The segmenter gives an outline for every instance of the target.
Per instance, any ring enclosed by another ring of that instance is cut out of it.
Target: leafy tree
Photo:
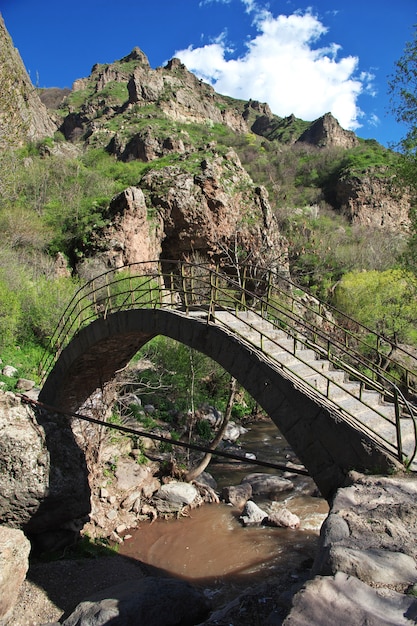
[[[416,24],[412,40],[406,43],[403,55],[395,64],[395,73],[389,82],[389,91],[391,98],[391,107],[396,119],[400,123],[405,124],[408,130],[406,135],[401,141],[399,146],[403,151],[409,155],[416,155],[417,151],[417,26]]]
[[[412,274],[407,273],[400,269],[381,271],[355,271],[345,274],[337,285],[335,292],[335,306],[348,315],[356,317],[360,323],[392,339],[396,339],[401,342],[407,342],[415,344],[417,340],[416,326],[417,322],[417,304],[414,297],[416,282]]]
[[[410,216],[412,227],[407,253],[404,259],[408,268],[417,274],[417,24],[411,41],[407,42],[402,57],[396,62],[394,74],[389,82],[389,91],[391,98],[391,109],[397,121],[405,125],[407,129],[406,135],[399,143],[398,147],[402,155],[399,167],[399,174],[411,192],[411,205]]]

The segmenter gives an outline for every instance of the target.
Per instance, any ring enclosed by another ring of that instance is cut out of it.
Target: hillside
[[[329,112],[313,122],[273,114],[267,103],[237,100],[220,94],[190,73],[178,59],[171,59],[165,67],[151,68],[144,52],[137,48],[119,61],[94,65],[89,76],[77,79],[70,91],[55,89],[35,90],[2,22],[0,30],[0,44],[5,56],[0,73],[0,93],[11,93],[1,106],[2,142],[10,147],[0,156],[0,224],[4,238],[0,252],[0,300],[7,314],[3,326],[4,343],[33,341],[43,344],[60,310],[80,280],[88,279],[108,268],[156,258],[211,260],[233,266],[244,261],[271,267],[296,280],[326,299],[332,299],[335,286],[347,272],[368,270],[387,271],[394,267],[407,239],[409,205],[406,193],[396,185],[396,154],[372,140],[365,141],[343,129]]]

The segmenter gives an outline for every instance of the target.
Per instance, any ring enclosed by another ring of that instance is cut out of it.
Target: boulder
[[[16,384],[16,389],[20,391],[29,391],[33,389],[36,383],[32,380],[23,378],[19,378]]]
[[[184,482],[175,481],[162,485],[156,494],[156,498],[176,504],[187,505],[192,503],[198,497],[198,491],[192,484]]]
[[[150,626],[171,626],[177,624],[184,626],[190,626],[201,623],[208,615],[210,607],[203,593],[197,590],[187,582],[168,578],[149,577],[144,579],[121,585],[103,591],[78,605],[74,612],[63,622],[63,626],[103,626],[108,623],[117,626]]]
[[[6,377],[12,378],[18,375],[18,371],[15,367],[10,365],[6,365],[2,370],[2,375]]]
[[[274,526],[278,527],[295,529],[300,527],[300,520],[298,516],[294,514],[285,507],[280,507],[268,513],[268,518],[266,523],[270,526]]]
[[[7,624],[18,596],[20,588],[25,578],[29,563],[30,543],[21,530],[0,526],[0,625]]]
[[[120,491],[127,491],[132,489],[139,490],[144,489],[149,482],[154,483],[155,481],[153,474],[156,469],[156,465],[154,464],[140,465],[132,459],[127,458],[118,461],[115,474],[117,481],[117,486]]]
[[[31,535],[57,529],[88,515],[90,511],[90,492],[85,457],[76,442],[68,419],[60,415],[37,412],[28,405],[24,405],[14,394],[0,392],[0,519],[10,527],[20,528]]]
[[[245,505],[243,512],[239,519],[242,522],[244,526],[249,526],[262,524],[266,520],[268,516],[266,512],[261,509],[256,503],[251,500],[249,500]]]
[[[253,494],[260,496],[266,496],[272,499],[281,492],[288,491],[293,489],[293,483],[289,480],[273,474],[263,473],[253,473],[244,477],[241,484],[248,483],[251,485]]]
[[[230,503],[235,507],[242,510],[246,503],[252,496],[252,488],[250,483],[246,483],[236,486],[232,486],[224,487],[222,491],[222,498],[226,503]]]
[[[248,432],[248,430],[242,426],[232,421],[227,424],[224,435],[223,434],[223,439],[232,443],[236,442],[242,435]]]
[[[339,571],[334,577],[317,577],[307,582],[305,586],[293,599],[293,607],[290,613],[284,621],[282,626],[309,626],[313,625],[328,626],[334,626],[339,623],[345,626],[357,626],[362,623],[371,626],[408,626],[417,620],[417,601],[414,597],[404,595],[389,589],[375,589],[353,577]]]
[[[415,560],[411,556],[398,552],[393,552],[386,550],[377,549],[359,550],[352,548],[338,546],[330,547],[329,554],[328,567],[322,569],[322,574],[328,573],[335,574],[338,570],[353,576],[368,584],[376,583],[386,585],[409,585],[417,582],[417,572]]]

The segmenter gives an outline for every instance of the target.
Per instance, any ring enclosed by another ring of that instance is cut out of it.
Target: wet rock
[[[74,612],[63,622],[63,626],[98,626],[106,624],[123,625],[134,625],[170,626],[177,624],[184,626],[190,626],[201,623],[209,613],[210,608],[208,602],[202,593],[186,582],[180,580],[149,577],[144,579],[121,585],[103,591],[78,605]]]
[[[241,484],[248,483],[251,485],[253,494],[258,495],[266,496],[272,499],[278,494],[284,491],[289,491],[293,489],[293,483],[289,480],[273,474],[261,473],[253,473],[245,477],[244,477]]]
[[[300,520],[298,516],[294,514],[285,507],[280,507],[268,513],[268,518],[266,523],[270,526],[272,526],[295,529],[300,527]]]
[[[246,503],[252,496],[252,488],[250,483],[246,483],[236,486],[232,486],[224,487],[222,491],[222,500],[233,505],[234,506],[239,509],[243,509]]]
[[[243,524],[245,526],[249,526],[262,524],[264,520],[266,520],[268,516],[266,512],[261,509],[256,503],[251,500],[249,500],[245,505],[243,512],[239,519]]]
[[[30,543],[21,530],[13,529],[4,526],[0,526],[0,624],[7,624],[18,596],[20,588],[25,578],[29,563]]]

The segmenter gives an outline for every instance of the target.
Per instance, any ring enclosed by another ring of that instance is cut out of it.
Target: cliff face
[[[243,168],[236,154],[231,150],[224,155],[220,155],[214,151],[201,160],[194,172],[175,166],[168,166],[161,169],[153,169],[143,176],[137,187],[131,187],[114,198],[109,206],[107,226],[95,231],[85,259],[78,265],[78,272],[86,277],[110,267],[117,267],[127,264],[159,258],[171,259],[202,258],[215,260],[226,259],[233,264],[237,255],[264,266],[274,267],[284,272],[288,271],[288,243],[280,232],[269,205],[266,189],[256,186]]]
[[[33,86],[24,66],[18,50],[14,46],[0,15],[0,148],[4,149],[21,145],[28,140],[37,140],[53,134],[57,128],[45,107],[41,102]]]
[[[303,132],[297,141],[300,143],[308,143],[320,147],[334,147],[351,148],[359,145],[359,141],[355,134],[351,131],[344,130],[330,113],[326,114],[311,124],[309,128]]]
[[[382,179],[369,172],[366,176],[343,178],[337,182],[334,190],[337,207],[341,213],[347,217],[350,222],[364,226],[375,228],[382,228],[393,231],[406,231],[410,226],[409,211],[409,200],[406,194],[398,188],[393,179]]]

